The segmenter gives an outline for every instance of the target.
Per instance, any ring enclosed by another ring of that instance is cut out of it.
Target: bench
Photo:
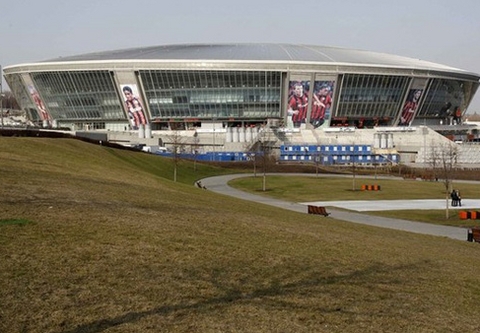
[[[475,242],[480,243],[480,229],[479,227],[475,227],[468,230],[467,239],[467,241],[471,242]]]
[[[329,213],[327,212],[325,207],[321,206],[318,206],[308,205],[308,214],[314,214],[319,215],[328,216],[332,213]]]
[[[202,189],[206,189],[204,190],[208,189],[203,185],[201,185],[203,184],[199,181],[196,182],[197,187],[201,188]]]

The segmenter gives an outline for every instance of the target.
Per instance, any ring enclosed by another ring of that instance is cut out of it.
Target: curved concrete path
[[[330,216],[336,219],[351,222],[369,225],[379,227],[406,231],[415,233],[431,235],[466,241],[467,239],[467,229],[463,228],[437,225],[419,222],[414,222],[406,220],[374,216],[348,211],[328,209],[331,214]],[[236,178],[253,176],[253,174],[233,174],[206,178],[201,180],[202,184],[209,190],[218,193],[235,197],[240,199],[252,201],[298,212],[307,213],[307,203],[293,203],[258,195],[253,194],[238,190],[227,185],[229,181]],[[418,209],[422,205],[416,200],[411,200],[409,209]],[[274,174],[277,175],[292,175],[311,176],[310,174]],[[332,203],[323,202],[325,205],[332,206]],[[443,209],[445,204],[445,200],[437,200],[443,203]],[[339,175],[328,175],[334,177],[339,177]],[[371,201],[372,206],[377,201]],[[328,176],[322,173],[322,177]],[[361,178],[372,178],[370,177],[358,177]],[[480,208],[480,201],[478,201],[478,204]],[[367,203],[363,201],[363,206]],[[473,205],[477,205],[477,201]]]

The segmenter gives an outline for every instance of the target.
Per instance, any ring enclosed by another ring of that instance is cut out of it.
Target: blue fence
[[[387,164],[400,162],[398,154],[391,154],[381,155],[373,153],[371,146],[367,145],[281,145],[280,152],[279,162],[305,162],[318,163],[326,165],[345,165],[354,163],[359,164]],[[240,152],[209,152],[200,154],[186,153],[182,153],[177,156],[180,158],[201,161],[232,162],[247,161],[254,159],[252,153]],[[168,157],[173,157],[172,152],[156,152],[157,155]],[[262,152],[256,152],[256,157],[260,156]]]
[[[207,153],[200,153],[196,154],[190,153],[182,153],[178,154],[178,158],[187,159],[201,161],[207,161],[228,162],[249,161],[252,157],[250,153],[238,152],[209,152]],[[161,156],[168,157],[173,157],[173,153],[169,152],[157,152],[156,154]]]
[[[280,148],[280,161],[289,162],[313,162],[328,165],[332,165],[336,164],[341,165],[357,163],[358,164],[382,164],[399,163],[399,154],[388,154],[384,155],[374,154],[371,146],[367,145],[282,145]]]

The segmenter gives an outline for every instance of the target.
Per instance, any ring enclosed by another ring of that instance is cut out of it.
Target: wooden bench
[[[196,182],[197,187],[201,188],[202,189],[206,189],[204,190],[208,189],[203,185],[201,185],[203,184],[199,181]]]
[[[328,216],[332,213],[329,213],[327,212],[325,207],[321,206],[318,206],[308,205],[308,214],[314,214],[319,215]]]
[[[470,229],[469,228],[467,236],[467,240],[471,242],[475,242],[480,243],[480,229],[479,227],[475,227]]]

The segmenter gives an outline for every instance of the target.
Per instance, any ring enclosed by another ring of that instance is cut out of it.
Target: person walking
[[[457,202],[457,206],[461,206],[460,207],[462,206],[461,202],[461,198],[460,191],[458,190],[455,191],[455,195]]]
[[[452,207],[456,207],[458,203],[457,192],[455,189],[453,189],[450,195],[451,197],[451,201],[452,199],[451,203]]]

